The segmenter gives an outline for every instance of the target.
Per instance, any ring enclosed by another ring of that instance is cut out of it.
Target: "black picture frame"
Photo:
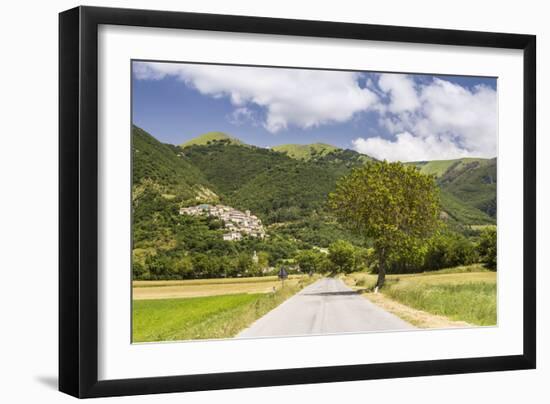
[[[533,369],[536,365],[536,81],[536,37],[532,35],[480,32],[287,19],[109,8],[78,7],[59,14],[59,287],[59,391],[81,398],[206,390],[314,383],[525,369]],[[524,197],[523,262],[523,353],[519,355],[458,359],[288,369],[98,381],[98,190],[98,28],[100,24],[232,32],[448,45],[518,49],[523,51],[524,69],[523,86]]]

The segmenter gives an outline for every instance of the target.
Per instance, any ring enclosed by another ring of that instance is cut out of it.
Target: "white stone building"
[[[254,237],[263,238],[267,235],[260,219],[256,216],[251,214],[250,209],[243,212],[224,205],[216,205],[202,204],[195,206],[180,208],[179,214],[184,215],[192,215],[190,216],[206,215],[216,217],[224,222],[224,226],[227,231],[223,236],[223,239],[229,241],[236,241],[242,239],[243,235]]]

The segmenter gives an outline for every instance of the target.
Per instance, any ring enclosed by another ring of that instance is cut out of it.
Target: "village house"
[[[223,235],[223,239],[226,241],[237,241],[242,239],[242,237],[241,233],[237,232],[229,232],[231,233],[226,233]]]
[[[237,241],[242,239],[243,235],[260,238],[265,238],[265,230],[260,219],[256,216],[251,214],[250,209],[243,212],[224,205],[217,205],[201,204],[196,206],[180,208],[179,214],[193,216],[204,215],[216,217],[224,222],[224,226],[228,233],[223,233],[223,239],[227,241]]]

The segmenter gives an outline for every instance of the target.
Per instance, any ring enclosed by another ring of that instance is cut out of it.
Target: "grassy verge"
[[[197,339],[212,339],[233,337],[256,320],[292,296],[308,284],[313,282],[316,278],[306,278],[293,282],[285,282],[285,287],[277,289],[274,293],[256,294],[244,293],[214,296],[173,299],[137,300],[133,301],[133,342],[143,342],[166,341]]]
[[[472,325],[464,321],[454,321],[444,316],[431,313],[421,310],[416,309],[412,307],[401,303],[388,297],[382,293],[367,293],[363,295],[373,303],[385,310],[399,317],[418,328],[457,328],[470,327]]]
[[[382,292],[388,297],[406,305],[438,315],[444,316],[455,321],[464,321],[471,324],[486,326],[496,324],[496,283],[474,282],[459,284],[448,284],[444,283],[428,285],[424,284],[391,284]]]
[[[412,316],[419,318],[418,326],[429,328],[434,328],[442,326],[441,316],[453,322],[463,322],[468,324],[485,326],[490,325],[495,325],[497,320],[496,273],[485,270],[481,265],[473,265],[417,274],[393,275],[388,275],[385,286],[381,290],[382,298],[378,298],[371,293],[376,281],[376,275],[360,273],[348,275],[345,280],[349,285],[366,293],[366,297],[375,303],[389,306],[392,312],[409,321],[411,317],[411,308],[420,311]],[[440,318],[433,317],[432,322],[425,314],[432,314]],[[388,298],[404,306],[392,305]]]

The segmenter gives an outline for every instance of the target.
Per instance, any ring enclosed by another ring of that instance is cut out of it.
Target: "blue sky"
[[[226,132],[250,144],[265,147],[289,143],[303,144],[321,142],[355,150],[382,159],[408,161],[456,158],[465,156],[492,157],[496,156],[497,124],[496,78],[395,74],[389,73],[355,72],[176,63],[133,62],[132,81],[133,123],[141,127],[163,142],[180,144],[205,132],[216,131]]]

